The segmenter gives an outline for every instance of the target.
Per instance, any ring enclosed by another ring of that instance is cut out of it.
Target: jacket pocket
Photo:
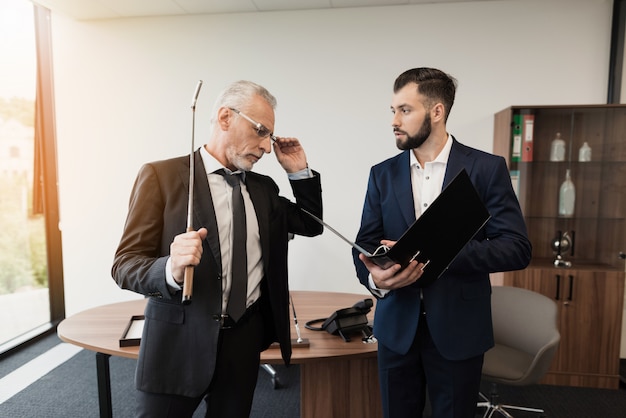
[[[150,300],[146,307],[145,314],[146,318],[176,324],[183,324],[185,314],[184,309],[181,305],[177,305],[161,302],[154,300]]]

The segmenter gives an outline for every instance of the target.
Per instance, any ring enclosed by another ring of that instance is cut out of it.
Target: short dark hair
[[[440,70],[432,68],[423,67],[419,68],[414,68],[406,71],[397,77],[394,83],[393,90],[395,94],[409,83],[417,83],[417,92],[426,97],[426,101],[425,106],[429,109],[438,102],[443,103],[445,110],[445,116],[446,122],[454,102],[457,83],[456,79]]]

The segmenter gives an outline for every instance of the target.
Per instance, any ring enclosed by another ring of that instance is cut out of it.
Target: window
[[[0,5],[0,36],[11,41],[0,43],[0,228],[0,319],[0,354],[55,326],[64,316],[60,233],[58,229],[58,205],[56,183],[56,151],[52,103],[49,11],[26,0],[5,0]]]

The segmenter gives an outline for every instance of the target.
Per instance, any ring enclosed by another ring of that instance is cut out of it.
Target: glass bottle
[[[566,169],[566,174],[565,181],[561,184],[559,192],[559,216],[569,217],[573,216],[574,212],[575,200],[575,187],[571,179],[570,173],[570,169]]]
[[[551,144],[550,161],[565,161],[565,141],[561,138],[561,134],[557,133],[555,138]]]
[[[591,148],[588,144],[587,142],[584,142],[582,146],[580,147],[579,152],[579,161],[582,162],[586,162],[591,161]]]

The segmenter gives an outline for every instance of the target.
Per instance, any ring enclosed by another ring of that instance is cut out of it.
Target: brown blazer
[[[196,397],[208,387],[214,372],[220,324],[213,317],[221,313],[221,261],[216,219],[207,179],[199,151],[195,151],[194,207],[193,228],[207,227],[209,233],[203,243],[203,256],[194,273],[193,301],[188,305],[181,304],[181,291],[172,294],[165,280],[165,267],[173,237],[186,231],[189,175],[189,156],[170,159],[146,164],[140,169],[131,194],[128,216],[112,267],[112,275],[120,287],[149,297],[145,312],[146,319],[139,356],[136,378],[136,387],[144,391]],[[278,187],[270,177],[248,171],[246,175],[246,184],[257,214],[265,276],[262,282],[261,308],[265,324],[265,349],[274,341],[279,341],[283,360],[288,364],[291,356],[287,259],[288,233],[312,236],[322,234],[322,227],[301,211],[300,207],[322,217],[321,186],[319,172],[312,179],[290,181],[296,203],[280,196]]]

